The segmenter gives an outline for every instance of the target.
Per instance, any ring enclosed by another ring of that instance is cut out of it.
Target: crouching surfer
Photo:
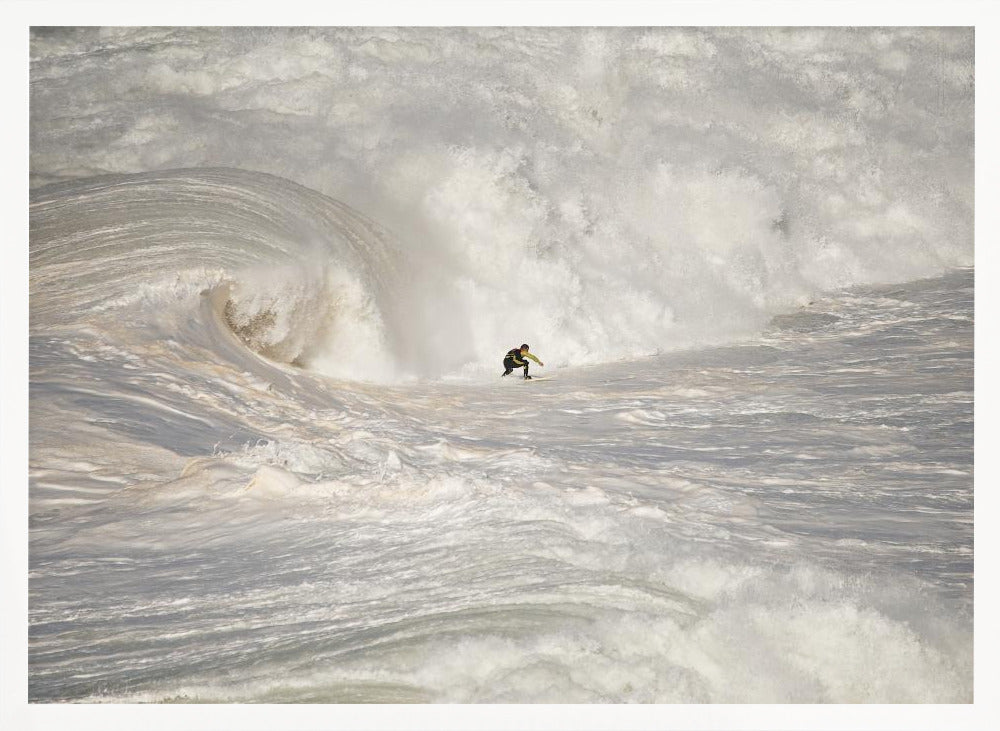
[[[528,344],[523,344],[518,348],[511,349],[506,355],[503,362],[504,370],[502,377],[509,375],[514,369],[523,367],[524,371],[524,379],[532,379],[528,372],[529,368],[528,358],[534,361],[540,366],[544,366],[544,363],[539,360],[536,356],[530,353]]]

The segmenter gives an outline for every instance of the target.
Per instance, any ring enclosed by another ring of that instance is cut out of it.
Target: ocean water
[[[31,37],[29,696],[30,702],[971,703],[973,686],[973,39],[971,29],[598,29],[34,28]],[[525,340],[545,363],[534,382],[499,378],[503,353]]]

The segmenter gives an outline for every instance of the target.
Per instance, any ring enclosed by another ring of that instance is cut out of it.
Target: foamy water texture
[[[33,701],[966,703],[972,701],[973,42],[971,29],[54,29],[34,29],[31,39],[31,373],[29,698]],[[499,379],[503,352],[529,341],[554,381]]]
[[[338,232],[296,220],[280,232],[264,228],[268,245],[286,244],[324,300],[345,299],[330,331],[309,340],[306,364],[331,375],[373,380],[476,371],[513,342],[545,343],[556,364],[577,365],[647,355],[695,343],[718,342],[759,330],[770,315],[806,301],[817,290],[858,283],[903,280],[972,264],[973,46],[970,30],[414,29],[39,29],[32,36],[32,185],[85,176],[203,166],[240,168],[274,174],[351,205],[392,231],[405,278],[382,292],[344,272],[324,247]],[[266,289],[245,296],[275,299],[276,319],[295,319],[300,300]],[[209,201],[184,217],[225,215]],[[181,255],[173,268],[183,272],[192,266]],[[156,200],[181,198],[168,188]],[[184,243],[202,243],[196,231]]]

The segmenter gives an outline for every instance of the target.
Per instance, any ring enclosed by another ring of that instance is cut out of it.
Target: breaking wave
[[[490,367],[512,343],[531,342],[557,366],[599,363],[740,338],[825,289],[863,283],[909,280],[972,264],[972,46],[967,29],[591,29],[120,29],[37,29],[33,34],[32,99],[33,269],[74,255],[55,252],[61,242],[73,249],[100,227],[116,226],[116,247],[93,248],[88,255],[144,262],[146,288],[190,278],[192,252],[210,285],[229,287],[223,318],[246,343],[265,356],[339,377],[381,380],[472,374]],[[77,213],[56,232],[37,218],[62,205]],[[56,104],[80,110],[76,115],[51,114]],[[174,172],[170,168],[242,167]],[[98,290],[127,296],[103,282]]]

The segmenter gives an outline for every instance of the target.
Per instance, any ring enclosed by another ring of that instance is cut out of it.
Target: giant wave
[[[267,172],[226,172],[230,180],[186,197],[177,173],[79,184],[104,196],[76,200],[77,211],[92,203],[125,220],[141,220],[155,200],[167,203],[149,225],[160,250],[166,241],[180,246],[165,273],[190,267],[181,236],[187,225],[210,229],[202,239],[229,249],[226,266],[248,269],[268,256],[257,248],[281,248],[286,274],[268,273],[234,284],[233,328],[264,354],[340,377],[379,380],[481,373],[511,341],[543,343],[561,365],[599,363],[743,337],[824,289],[880,281],[902,281],[972,264],[971,48],[965,30],[590,29],[256,29],[119,29],[36,30],[33,40],[32,181],[36,185],[101,173],[134,173],[183,167],[221,166]],[[122,225],[123,245],[144,252],[151,232]],[[56,104],[81,110],[76,115],[54,114]],[[245,213],[258,203],[263,221]]]
[[[972,30],[966,29],[33,28],[31,38],[29,697],[31,701],[965,703],[973,699],[973,463]],[[533,384],[498,378],[498,356],[526,339],[560,378]]]

